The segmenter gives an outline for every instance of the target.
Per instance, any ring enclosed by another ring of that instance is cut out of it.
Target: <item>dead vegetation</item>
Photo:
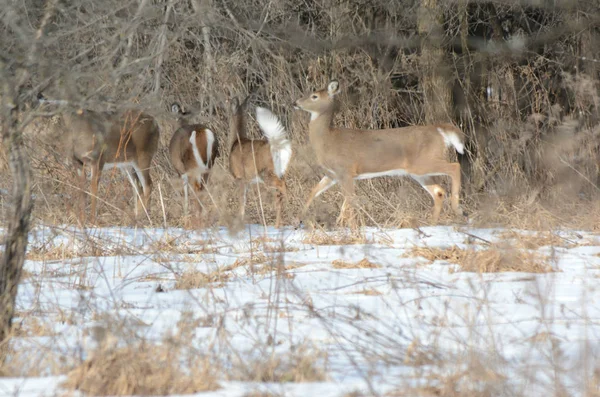
[[[181,289],[185,290],[203,288],[210,286],[217,287],[228,281],[230,277],[230,275],[219,270],[208,273],[204,273],[197,270],[190,269],[184,272],[176,277],[175,289]]]
[[[189,357],[186,363],[182,363],[181,347],[165,344],[139,343],[131,346],[111,349],[103,349],[98,351],[67,375],[67,379],[61,386],[69,390],[77,390],[91,396],[118,395],[156,395],[191,394],[211,390],[215,390],[219,387],[214,363],[209,362],[201,356]]]
[[[320,245],[347,245],[366,244],[373,243],[373,241],[367,238],[364,233],[359,230],[343,230],[332,232],[327,232],[321,229],[315,229],[302,240],[303,244]]]
[[[522,233],[512,230],[504,231],[497,235],[498,240],[507,240],[520,248],[530,250],[534,250],[545,246],[570,248],[576,245],[576,242],[567,238],[562,237],[552,232],[544,232]]]
[[[336,260],[332,262],[333,268],[338,269],[348,269],[367,268],[365,269],[374,268],[380,268],[381,266],[370,261],[366,258],[359,261],[354,263],[350,262],[346,262],[342,260]]]
[[[421,257],[427,259],[432,263],[435,261],[443,261],[458,265],[458,271],[467,272],[487,273],[510,272],[541,273],[554,272],[553,267],[548,263],[548,259],[536,252],[518,248],[508,244],[498,244],[482,249],[462,249],[455,246],[447,248],[425,247],[414,247],[405,255],[408,257]]]
[[[240,357],[231,370],[230,379],[234,380],[256,382],[274,382],[278,383],[299,382],[319,382],[327,380],[325,364],[327,356],[319,350],[304,344],[302,344],[284,352],[263,352],[264,354]]]
[[[63,260],[86,257],[98,257],[107,256],[115,253],[117,251],[108,249],[107,247],[103,245],[90,240],[83,244],[69,243],[71,244],[61,243],[54,245],[51,239],[47,244],[43,244],[38,246],[31,246],[26,255],[26,260],[41,261],[54,261]]]

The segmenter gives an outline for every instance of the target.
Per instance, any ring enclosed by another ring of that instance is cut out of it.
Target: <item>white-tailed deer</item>
[[[184,186],[184,215],[188,216],[188,185],[192,185],[196,200],[198,202],[199,212],[201,211],[201,205],[198,195],[204,187],[211,169],[215,161],[219,154],[218,147],[214,133],[210,129],[203,125],[199,124],[188,124],[188,114],[183,112],[178,104],[174,103],[171,107],[171,111],[178,115],[179,128],[175,132],[170,142],[169,149],[170,159],[173,166],[183,180]]]
[[[276,195],[276,226],[280,227],[283,200],[287,190],[283,179],[292,155],[292,148],[291,143],[281,122],[270,110],[260,107],[256,107],[256,118],[260,129],[268,140],[257,140],[249,139],[246,133],[245,106],[248,98],[240,105],[237,98],[233,98],[230,103],[231,110],[229,139],[228,145],[230,149],[229,161],[230,170],[236,181],[239,196],[240,218],[244,218],[247,190],[249,185],[255,183],[262,183],[277,190]]]
[[[151,162],[158,148],[159,134],[159,129],[158,125],[153,117],[136,110],[128,110],[120,113],[95,111],[79,109],[74,112],[70,111],[62,111],[61,118],[65,127],[65,134],[62,138],[66,139],[68,154],[80,177],[82,194],[84,192],[85,174],[85,167],[91,167],[91,186],[90,190],[91,200],[91,220],[95,223],[96,211],[96,202],[99,183],[103,169],[114,167],[122,169],[127,175],[135,193],[135,215],[139,216],[138,200],[142,204],[144,213],[149,214],[152,183],[150,172]],[[37,96],[41,103],[65,104],[65,101],[45,100],[41,94]],[[82,199],[81,215],[83,219],[84,198],[83,194]]]
[[[451,205],[456,215],[464,215],[458,203],[461,183],[461,169],[459,163],[452,163],[447,160],[447,149],[453,147],[458,153],[463,153],[462,131],[450,124],[440,124],[379,130],[365,130],[340,128],[332,126],[336,106],[335,97],[340,91],[338,82],[334,80],[329,83],[328,87],[314,92],[307,97],[297,100],[295,106],[312,114],[309,124],[309,138],[320,166],[324,169],[326,174],[312,190],[304,207],[305,212],[315,198],[337,183],[341,185],[345,199],[337,222],[344,221],[344,213],[347,206],[352,210],[352,199],[355,179],[368,179],[381,176],[410,176],[425,188],[434,199],[432,222],[437,223],[441,211],[445,192],[441,186],[435,183],[432,177],[447,174],[451,179]]]

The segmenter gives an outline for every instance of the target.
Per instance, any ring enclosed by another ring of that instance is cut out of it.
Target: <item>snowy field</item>
[[[417,396],[468,395],[487,396],[596,395],[600,373],[600,237],[591,233],[571,231],[535,232],[447,227],[389,230],[367,229],[358,234],[266,228],[255,225],[232,237],[225,229],[195,232],[179,229],[111,229],[37,228],[32,234],[25,274],[18,295],[17,337],[13,338],[13,363],[25,376],[17,378],[0,378],[0,396],[63,395],[75,372],[99,357],[129,347],[130,351],[167,346],[182,372],[195,372],[186,366],[200,357],[206,376],[215,379],[214,390],[196,393],[203,396]],[[132,354],[131,366],[138,361]],[[472,272],[473,268],[491,272]]]

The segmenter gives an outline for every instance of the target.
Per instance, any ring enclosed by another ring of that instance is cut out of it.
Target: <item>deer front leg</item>
[[[320,195],[336,184],[338,182],[328,176],[324,176],[317,185],[314,186],[304,206],[303,213],[303,217],[304,217],[313,200]]]
[[[341,226],[346,225],[352,229],[356,229],[357,226],[356,223],[354,204],[354,180],[350,177],[348,177],[343,179],[340,183],[344,197],[344,199],[337,222]]]

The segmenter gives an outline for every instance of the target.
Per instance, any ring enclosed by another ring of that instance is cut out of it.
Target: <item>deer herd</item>
[[[314,199],[333,186],[339,183],[344,199],[337,222],[354,226],[354,180],[388,176],[409,176],[421,185],[433,198],[432,222],[437,224],[446,192],[435,180],[436,176],[449,176],[451,183],[450,203],[454,213],[459,216],[464,215],[459,204],[461,181],[461,169],[459,163],[448,161],[448,150],[464,153],[463,133],[450,123],[376,130],[350,129],[333,125],[337,99],[340,89],[339,83],[333,79],[327,86],[295,101],[294,108],[309,112],[308,136],[323,177],[312,189],[304,206],[303,217]],[[80,177],[80,183],[86,183],[86,167],[91,168],[91,219],[95,222],[97,190],[102,171],[113,166],[125,172],[133,188],[136,216],[149,214],[151,193],[153,185],[150,173],[151,164],[159,145],[159,126],[152,116],[138,111],[112,112],[99,112],[80,109],[74,112],[61,112],[67,140],[68,154]],[[276,191],[276,226],[280,226],[283,203],[287,192],[285,175],[292,157],[292,144],[280,119],[267,108],[255,107],[255,120],[266,139],[250,139],[247,133],[247,98],[240,103],[236,97],[229,100],[229,131],[226,148],[229,159],[229,170],[235,181],[239,204],[239,217],[244,218],[247,190],[251,184],[262,183]],[[215,133],[205,125],[189,123],[193,115],[183,112],[180,104],[174,103],[170,109],[177,116],[178,126],[171,139],[168,152],[171,164],[183,182],[184,198],[184,214],[188,215],[189,185],[199,206],[197,214],[203,210],[198,196],[207,183],[210,172],[221,154]],[[80,186],[82,204],[85,199],[85,188]],[[46,99],[40,94],[40,102],[53,103]]]

